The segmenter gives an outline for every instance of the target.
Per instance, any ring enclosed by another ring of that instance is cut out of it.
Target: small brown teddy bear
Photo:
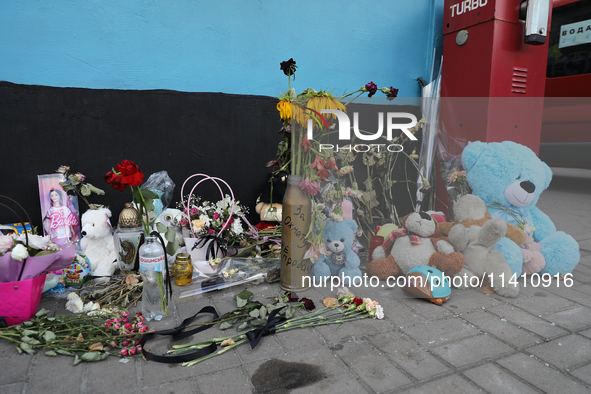
[[[410,269],[422,265],[429,265],[442,271],[445,275],[450,276],[457,274],[464,266],[464,256],[460,253],[456,252],[453,247],[441,233],[438,228],[437,222],[428,214],[424,212],[414,212],[402,218],[402,229],[392,232],[386,239],[383,245],[375,249],[372,256],[373,260],[367,266],[367,274],[384,280],[391,276],[406,275]]]

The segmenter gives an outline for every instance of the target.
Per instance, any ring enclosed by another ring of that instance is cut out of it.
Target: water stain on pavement
[[[325,376],[321,367],[316,365],[292,362],[287,362],[275,359],[272,359],[261,364],[252,376],[252,383],[258,393],[273,394],[287,394],[293,389],[307,386],[320,380]]]

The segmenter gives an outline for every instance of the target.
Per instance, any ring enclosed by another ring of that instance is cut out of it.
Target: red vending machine
[[[443,28],[444,39],[441,90],[441,118],[447,134],[452,137],[472,141],[478,140],[488,142],[510,140],[523,144],[538,153],[542,118],[548,47],[547,37],[551,10],[550,0],[445,0]]]

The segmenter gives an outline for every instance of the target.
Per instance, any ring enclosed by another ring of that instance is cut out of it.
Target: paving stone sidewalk
[[[83,363],[73,368],[71,357],[46,357],[40,352],[33,356],[18,354],[10,343],[0,340],[0,393],[61,393],[66,391],[84,393],[318,393],[429,393],[442,392],[465,393],[591,393],[591,214],[589,207],[591,192],[591,170],[554,169],[555,177],[550,188],[542,194],[538,206],[551,217],[558,229],[571,234],[581,245],[581,261],[573,273],[572,287],[555,280],[547,287],[522,282],[520,295],[513,299],[483,293],[482,289],[453,290],[451,299],[440,307],[425,300],[408,298],[401,290],[385,287],[361,287],[352,291],[357,295],[378,300],[387,314],[384,320],[366,319],[345,324],[293,330],[268,336],[252,351],[247,344],[191,367],[147,361],[137,357],[124,364],[114,357],[97,363]],[[177,300],[170,316],[154,328],[172,327],[204,306],[213,305],[222,313],[234,309],[234,297],[244,286]],[[279,285],[263,283],[247,287],[258,301],[279,294]],[[41,307],[63,314],[65,300],[44,296]],[[330,289],[315,288],[300,294],[321,305],[323,298],[331,295]],[[234,334],[233,328],[225,333],[215,327],[195,335],[190,341]]]

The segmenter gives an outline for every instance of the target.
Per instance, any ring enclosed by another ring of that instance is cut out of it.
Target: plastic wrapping
[[[157,213],[156,217],[166,208],[167,208],[172,200],[175,184],[169,176],[167,171],[159,171],[151,175],[146,182],[141,185],[141,189],[148,189],[158,194],[160,198],[160,203],[154,200],[155,209]]]
[[[449,204],[448,211],[452,221],[453,219],[453,206],[458,198],[466,194],[470,194],[471,190],[467,182],[466,173],[462,165],[461,157],[463,150],[468,143],[467,139],[456,138],[450,137],[446,132],[440,132],[436,137],[439,168],[443,184],[446,190]]]
[[[275,269],[279,269],[282,261],[278,258],[245,258],[229,257],[223,259],[221,263],[223,265],[219,273],[213,276],[205,277],[197,271],[193,277],[193,284],[184,291],[180,293],[179,298],[183,298],[201,294],[215,290],[219,290],[249,282],[266,279],[269,272]]]

